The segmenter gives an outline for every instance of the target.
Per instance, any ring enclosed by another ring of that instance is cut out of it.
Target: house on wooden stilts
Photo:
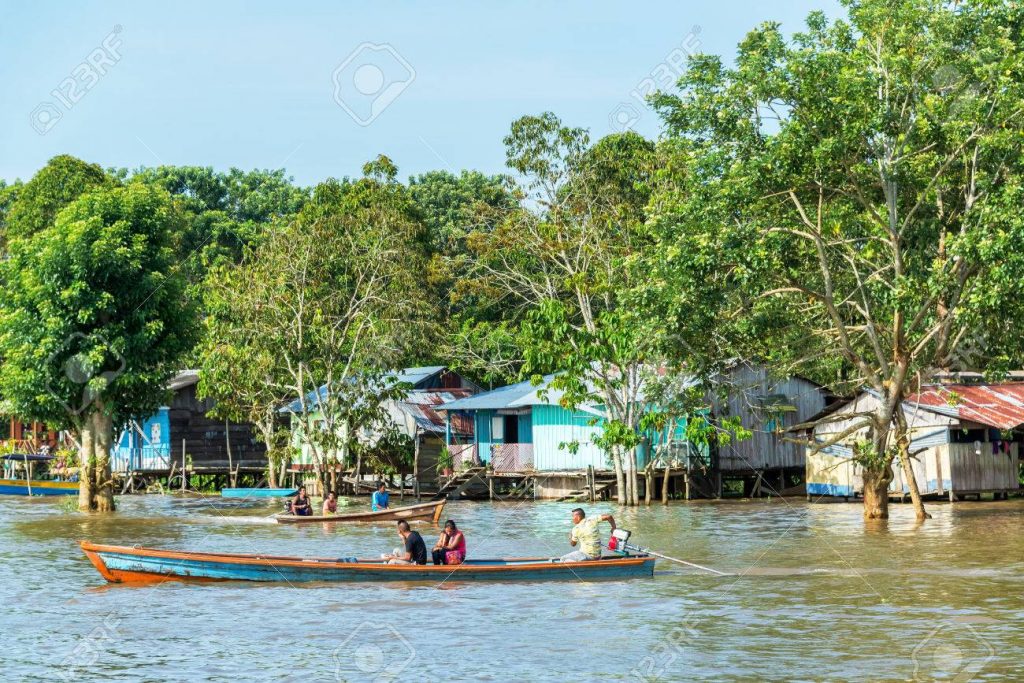
[[[1019,492],[1022,463],[1020,446],[1024,433],[1024,382],[935,384],[924,387],[920,393],[908,397],[902,407],[910,429],[913,475],[923,496],[948,498],[951,502],[967,496],[979,497],[985,493],[1000,499]],[[839,497],[849,499],[861,496],[863,491],[861,468],[853,459],[853,445],[864,438],[863,431],[855,432],[832,445],[833,437],[854,426],[855,414],[873,410],[878,404],[878,397],[871,391],[864,391],[810,431],[807,447],[807,495],[812,500]],[[901,498],[909,495],[909,486],[898,463],[893,463],[894,478],[889,488],[890,497]]]

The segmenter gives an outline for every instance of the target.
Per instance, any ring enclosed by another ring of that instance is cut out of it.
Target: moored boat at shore
[[[221,497],[240,498],[288,497],[296,495],[297,488],[225,488],[220,491]]]
[[[343,512],[333,515],[302,516],[285,513],[276,516],[278,523],[327,523],[350,522],[387,522],[403,520],[431,520],[436,525],[442,514],[446,501],[440,500],[406,506],[385,509],[377,511]]]
[[[471,559],[459,565],[395,565],[381,559],[333,558],[307,558],[250,554],[191,552],[136,547],[102,545],[81,540],[80,546],[90,561],[109,583],[150,583],[168,580],[197,581],[242,581],[298,583],[327,582],[436,581],[527,581],[560,580],[577,581],[640,578],[653,576],[655,557],[644,554],[606,557],[596,560],[562,563],[539,557],[523,558]]]
[[[12,453],[0,456],[0,460],[4,465],[4,473],[11,475],[15,474],[13,467],[21,465],[25,474],[25,478],[0,477],[0,495],[42,496],[65,495],[77,495],[80,487],[78,482],[53,479],[36,479],[33,475],[33,466],[39,464],[45,468],[55,460],[54,456],[47,454]]]

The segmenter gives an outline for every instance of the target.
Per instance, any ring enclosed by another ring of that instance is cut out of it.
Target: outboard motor
[[[619,553],[623,555],[628,555],[627,545],[626,545],[631,535],[630,531],[620,528],[616,528],[611,533],[608,543],[608,549]]]

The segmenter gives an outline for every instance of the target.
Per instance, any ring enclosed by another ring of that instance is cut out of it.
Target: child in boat
[[[291,506],[291,510],[292,514],[302,516],[308,516],[312,515],[312,506],[307,494],[306,485],[301,485],[296,496],[293,500]]]
[[[330,491],[323,502],[322,516],[326,516],[336,514],[337,510],[337,501],[335,491]]]
[[[389,505],[389,496],[384,482],[379,482],[377,491],[372,495],[371,504],[372,511],[378,511],[388,509]]]
[[[464,535],[453,520],[449,519],[445,522],[444,529],[432,551],[433,565],[450,564],[461,564],[466,558],[466,543]]]

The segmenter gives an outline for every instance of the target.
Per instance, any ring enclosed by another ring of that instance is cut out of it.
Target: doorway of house
[[[508,443],[510,444],[519,442],[518,435],[518,424],[519,420],[518,415],[505,415],[503,428],[504,434],[504,443]]]

